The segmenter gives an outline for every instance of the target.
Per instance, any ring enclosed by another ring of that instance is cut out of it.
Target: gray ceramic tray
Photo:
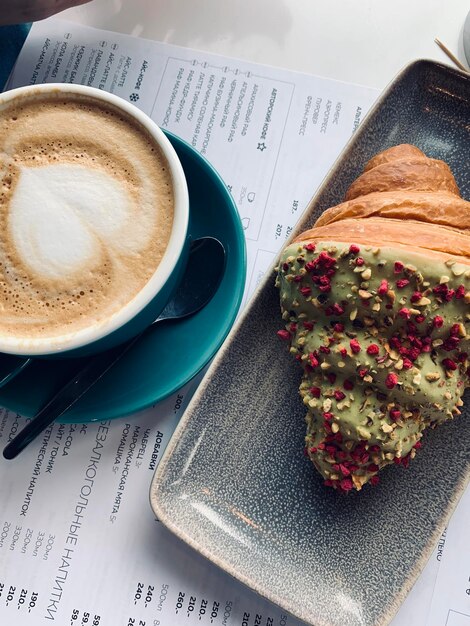
[[[272,274],[267,276],[216,358],[175,433],[160,464],[151,487],[151,503],[158,518],[175,534],[229,573],[305,622],[319,626],[367,626],[388,624],[421,571],[470,477],[470,434],[468,409],[457,419],[424,436],[425,445],[407,470],[392,467],[383,471],[380,485],[345,497],[323,486],[320,476],[303,456],[304,410],[297,392],[301,374],[275,334],[280,325],[278,295]],[[412,142],[429,155],[445,160],[453,171],[464,197],[470,198],[470,76],[432,62],[419,60],[406,68],[383,94],[332,169],[296,230],[310,226],[323,210],[339,202],[351,181],[358,175],[367,160],[381,150],[397,143]]]

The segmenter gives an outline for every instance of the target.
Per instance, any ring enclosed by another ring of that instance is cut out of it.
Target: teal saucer
[[[212,236],[218,238],[224,245],[227,255],[225,273],[218,291],[208,305],[193,317],[173,323],[156,325],[147,331],[145,339],[138,342],[60,421],[66,422],[86,422],[113,419],[136,412],[158,402],[173,393],[194,377],[212,358],[229,332],[241,304],[246,276],[246,251],[244,234],[235,204],[223,181],[207,160],[186,143],[174,135],[167,134],[183,165],[189,189],[191,218],[190,237]],[[28,417],[34,415],[37,411],[86,359],[46,360],[37,359],[0,390],[0,405]],[[0,354],[0,369],[2,360],[5,356]]]

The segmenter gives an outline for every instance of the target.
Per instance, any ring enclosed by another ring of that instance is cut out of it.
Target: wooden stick
[[[443,51],[454,63],[458,68],[468,73],[469,70],[465,67],[453,53],[437,38],[435,38],[435,42]]]

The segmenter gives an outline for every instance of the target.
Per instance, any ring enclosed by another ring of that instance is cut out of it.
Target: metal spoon
[[[34,359],[27,357],[22,357],[15,355],[3,354],[0,363],[0,388],[7,384],[32,363]]]
[[[217,290],[225,270],[225,248],[216,238],[205,237],[192,242],[188,262],[182,279],[172,299],[152,325],[167,320],[177,320],[194,314],[209,302]],[[13,459],[48,426],[73,406],[84,394],[88,392],[103,375],[112,368],[127,351],[143,337],[145,331],[128,342],[103,353],[93,356],[84,367],[79,370],[38,412],[33,418],[7,445],[2,452],[5,459]]]

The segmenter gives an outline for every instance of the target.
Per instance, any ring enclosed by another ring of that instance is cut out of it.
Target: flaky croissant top
[[[349,189],[344,202],[325,211],[312,229],[303,232],[281,255],[277,278],[285,327],[277,335],[290,344],[290,352],[304,370],[299,391],[307,408],[306,452],[327,484],[341,491],[360,490],[365,483],[377,484],[380,470],[391,463],[406,466],[422,444],[423,431],[459,414],[464,390],[468,384],[468,356],[470,339],[465,329],[470,320],[470,203],[462,199],[451,171],[444,162],[427,158],[417,147],[401,144],[376,155]]]

